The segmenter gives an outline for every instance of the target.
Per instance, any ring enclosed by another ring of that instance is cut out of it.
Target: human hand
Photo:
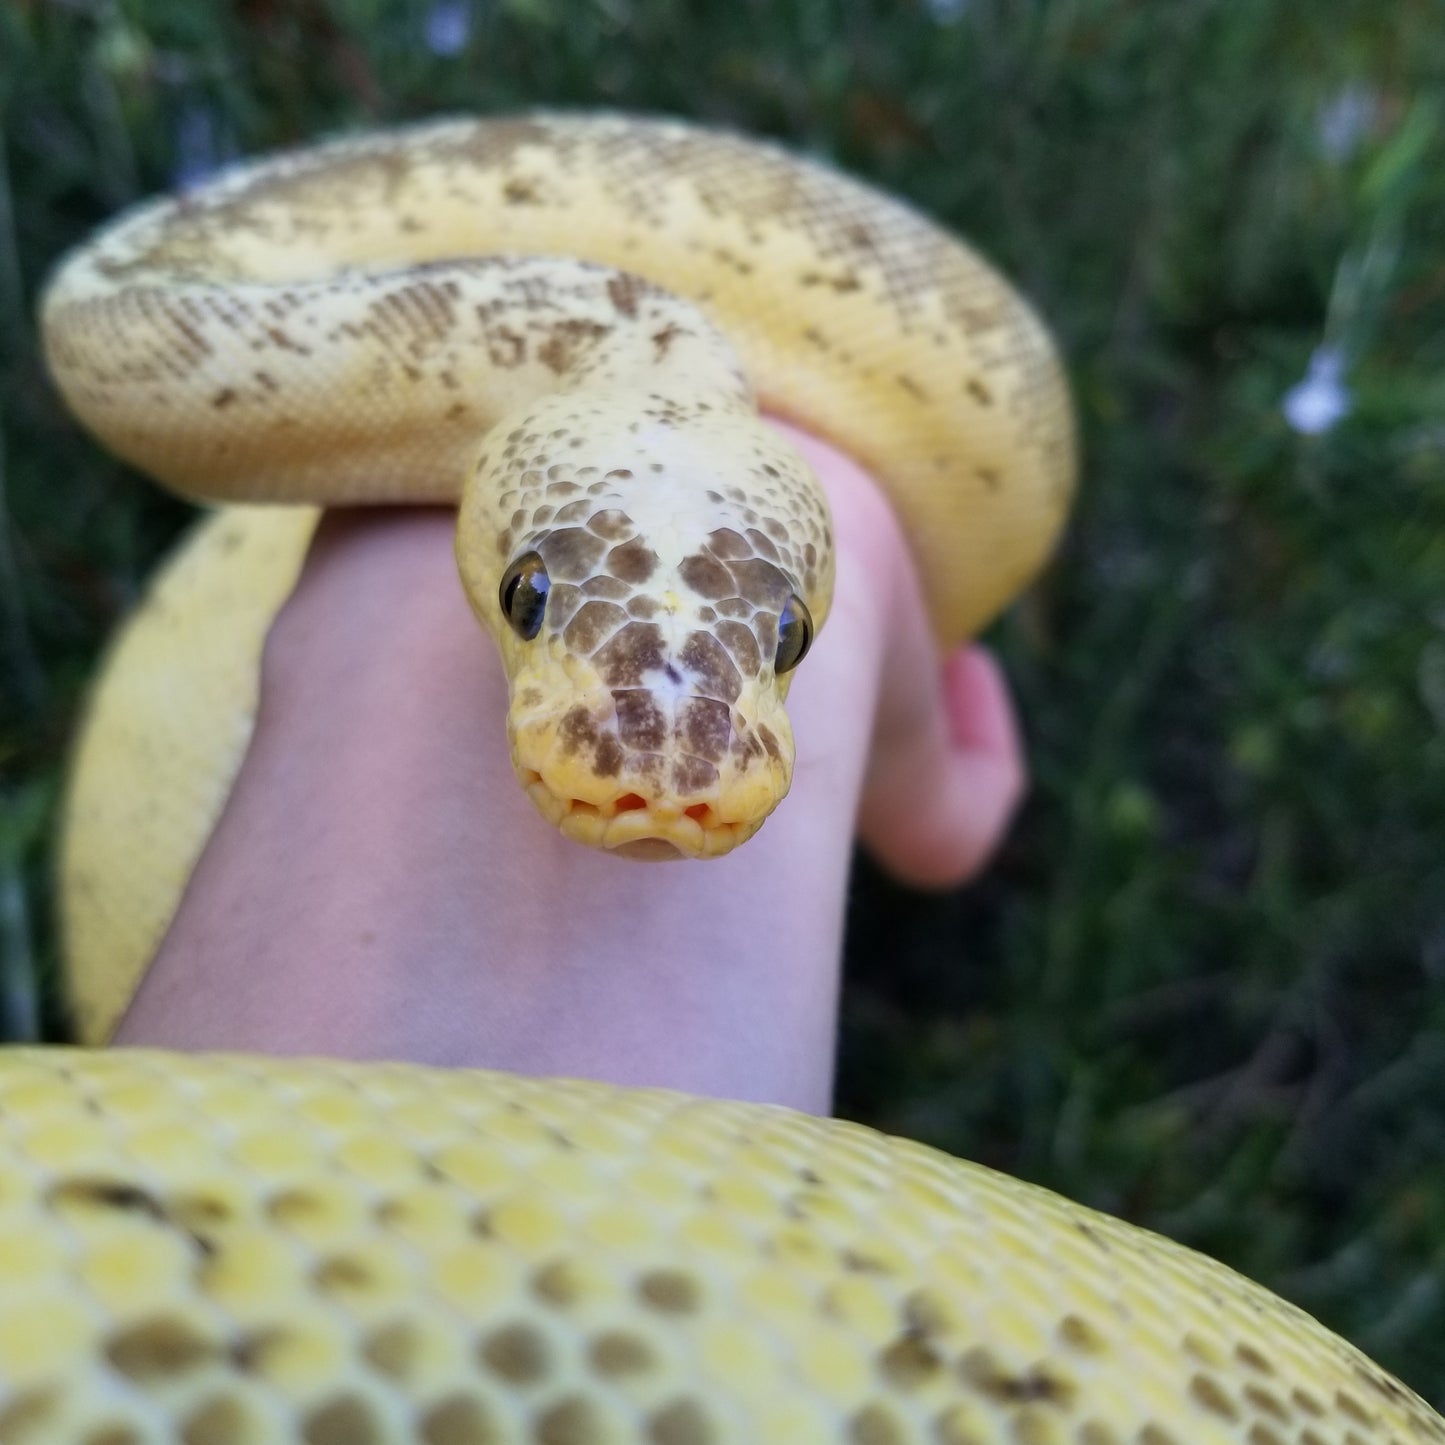
[[[840,563],[834,612],[789,695],[798,749],[792,792],[756,837],[723,860],[655,867],[581,848],[542,823],[513,778],[505,735],[506,677],[464,600],[453,564],[450,512],[368,510],[330,515],[322,526],[294,596],[276,620],[267,644],[256,733],[239,778],[158,957],[117,1037],[122,1042],[418,1060],[587,1076],[826,1109],[830,1095],[842,922],[855,821],[885,866],[925,886],[955,882],[979,867],[1004,829],[1024,775],[1006,693],[985,653],[969,649],[940,668],[911,565],[894,516],[874,482],[832,448],[792,432],[831,494]]]
[[[920,888],[953,887],[976,875],[999,846],[1026,788],[1026,767],[1018,728],[1006,681],[990,651],[976,644],[967,645],[940,659],[913,564],[896,515],[876,482],[853,460],[805,433],[782,426],[819,474],[833,508],[839,556],[838,582],[833,615],[790,696],[790,704],[811,721],[815,699],[818,705],[817,732],[810,738],[801,720],[796,723],[801,768],[810,746],[824,747],[839,718],[828,698],[845,696],[844,670],[851,662],[877,679],[872,737],[858,808],[858,835],[880,864],[901,881]]]

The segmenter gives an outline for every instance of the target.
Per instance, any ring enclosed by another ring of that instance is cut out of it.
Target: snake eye
[[[550,583],[544,561],[536,551],[522,554],[508,567],[501,580],[499,595],[502,610],[515,632],[525,641],[535,638],[541,627]]]
[[[791,594],[779,618],[778,640],[775,658],[775,673],[779,676],[790,671],[800,663],[810,647],[814,632],[813,620],[807,606],[799,596]]]

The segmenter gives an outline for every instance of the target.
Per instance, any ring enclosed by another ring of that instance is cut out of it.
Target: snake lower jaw
[[[551,789],[537,770],[522,767],[518,775],[530,800],[542,815],[572,841],[636,860],[649,862],[722,857],[754,835],[764,819],[723,820],[708,802],[683,808],[669,804],[652,804],[634,792],[599,806],[574,797],[564,797]]]

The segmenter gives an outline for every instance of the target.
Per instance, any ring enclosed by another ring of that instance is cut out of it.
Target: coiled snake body
[[[474,610],[498,640],[512,685],[509,738],[518,775],[542,814],[582,842],[646,856],[714,856],[746,840],[787,789],[792,746],[781,698],[832,593],[827,507],[801,461],[756,418],[755,397],[856,453],[885,480],[915,546],[940,639],[966,637],[1011,597],[1051,548],[1073,483],[1070,411],[1047,335],[997,275],[957,242],[893,201],[770,148],[678,125],[603,116],[434,125],[270,160],[125,218],[63,264],[43,305],[48,357],[71,408],[118,453],[184,491],[222,501],[298,500],[306,507],[225,509],[171,565],[115,649],[80,745],[67,812],[62,905],[81,1035],[107,1038],[157,943],[248,743],[261,639],[299,569],[318,504],[459,499],[458,557]],[[463,1442],[1076,1442],[1087,1445],[1445,1440],[1445,1424],[1418,1398],[1299,1311],[1202,1257],[997,1174],[837,1121],[664,1093],[419,1067],[58,1050],[9,1050],[0,1067],[0,1441]]]

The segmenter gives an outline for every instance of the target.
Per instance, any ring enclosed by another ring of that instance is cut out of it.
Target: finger
[[[980,644],[967,644],[944,659],[942,681],[944,702],[950,722],[953,743],[958,748],[1011,758],[1017,764],[1022,782],[1023,748],[1020,731],[1008,684],[1001,667],[991,651]]]
[[[908,688],[899,700],[883,697],[870,770],[860,813],[860,835],[884,869],[911,886],[933,888],[952,887],[976,875],[1001,843],[1025,790],[1026,774],[1020,733],[1006,683],[994,658],[982,647],[970,646],[950,655],[920,686]]]

